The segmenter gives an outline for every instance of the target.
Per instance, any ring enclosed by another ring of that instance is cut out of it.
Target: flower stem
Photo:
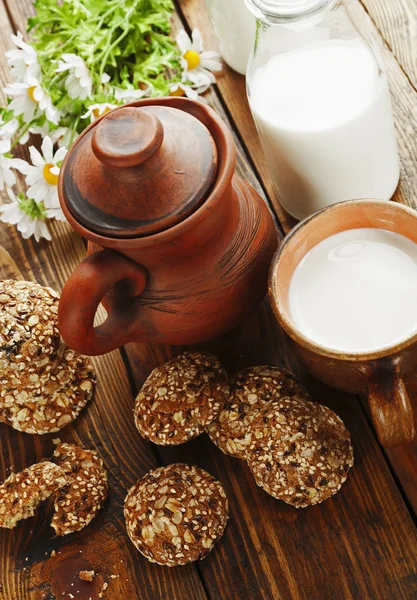
[[[78,116],[75,122],[75,124],[73,128],[72,127],[72,131],[69,144],[68,147],[69,147],[72,145],[77,129],[80,118],[79,116]]]
[[[28,122],[30,123],[26,123],[24,127],[19,131],[17,136],[14,140],[12,144],[10,149],[13,149],[17,144],[24,134],[28,131],[32,124],[32,122]]]

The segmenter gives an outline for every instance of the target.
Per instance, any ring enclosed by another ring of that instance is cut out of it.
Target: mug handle
[[[82,354],[93,356],[107,353],[123,345],[132,340],[132,327],[134,319],[128,306],[123,300],[130,300],[143,292],[147,284],[148,272],[144,267],[113,251],[106,249],[94,253],[87,257],[73,272],[62,290],[58,311],[58,326],[64,340],[70,348]],[[112,307],[106,319],[101,325],[94,327],[94,319],[98,308],[105,295],[112,287],[123,281],[125,288],[120,294],[120,306]]]
[[[411,442],[415,436],[415,429],[413,411],[409,397],[400,373],[400,359],[386,358],[376,361],[372,367],[372,371],[368,381],[369,405],[379,441],[384,446],[389,447]]]

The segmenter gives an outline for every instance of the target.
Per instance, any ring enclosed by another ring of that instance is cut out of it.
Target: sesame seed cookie
[[[251,424],[250,429],[251,440],[247,450],[247,461],[257,484],[269,494],[298,508],[305,507],[320,503],[337,492],[346,479],[348,471],[353,465],[353,450],[350,439],[350,435],[342,420],[330,408],[308,401],[298,396],[274,401],[260,410]]]
[[[3,333],[0,345],[0,372],[12,370],[23,371],[19,376],[23,386],[29,374],[25,368],[30,363],[39,375],[46,372],[48,365],[56,360],[62,342],[60,336],[57,324],[57,318],[59,295],[53,290],[33,282],[9,280],[0,280],[0,315],[9,317],[7,321],[10,325],[13,323],[13,329]]]
[[[215,420],[207,429],[210,439],[226,454],[242,459],[246,459],[246,452],[250,439],[248,428],[260,409],[271,401],[300,394],[307,398],[310,396],[305,388],[290,371],[278,366],[254,366],[241,371],[236,374],[231,383],[230,397]]]
[[[215,419],[228,397],[229,389],[227,374],[216,357],[208,353],[200,352],[186,352],[152,371],[142,388],[136,399],[134,414],[137,428],[143,437],[161,445],[174,445],[186,442],[202,433],[205,427]]]
[[[63,536],[80,530],[87,526],[97,515],[106,500],[108,491],[107,474],[100,456],[94,451],[85,449],[71,444],[61,443],[56,448],[52,459],[64,472],[68,480],[66,485],[60,488],[55,497],[54,508],[55,510],[51,524],[58,536]]]
[[[18,473],[11,474],[0,486],[0,527],[12,529],[17,525],[20,520],[26,519],[32,517],[40,503],[45,500],[58,490],[57,489],[65,484],[67,480],[64,471],[56,464],[49,462],[42,462],[25,469]]]
[[[33,434],[45,434],[59,431],[75,419],[93,395],[95,378],[90,360],[72,351],[61,341],[57,325],[57,312],[59,296],[52,290],[30,282],[6,280],[0,282],[0,420],[20,431]]]
[[[204,558],[223,534],[228,518],[228,501],[222,485],[208,473],[198,467],[177,463],[151,471],[136,483],[129,491],[125,501],[124,511],[128,534],[134,545],[149,561],[168,566],[178,566]]]

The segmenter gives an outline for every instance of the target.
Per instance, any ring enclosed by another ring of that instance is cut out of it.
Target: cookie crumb
[[[92,582],[94,579],[95,575],[95,571],[93,570],[84,570],[79,572],[79,578],[84,581],[88,582]]]
[[[56,551],[54,550],[53,549],[50,555],[51,559],[52,558],[56,556]]]

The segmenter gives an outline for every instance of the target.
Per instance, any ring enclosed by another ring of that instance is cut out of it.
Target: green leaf
[[[33,219],[46,220],[47,216],[46,210],[43,202],[38,203],[34,200],[28,198],[21,192],[16,196],[20,209],[28,215]]]
[[[170,37],[171,27],[170,21],[174,8],[172,0],[34,0],[35,15],[29,19],[27,24],[31,42],[38,53],[43,85],[49,93],[53,103],[61,112],[60,125],[75,128],[80,133],[88,124],[89,120],[81,118],[91,104],[107,102],[118,105],[114,97],[113,87],[118,87],[126,89],[149,89],[152,96],[169,95],[170,84],[181,78],[180,52],[174,40]],[[65,84],[68,72],[57,74],[56,69],[63,53],[72,53],[82,57],[89,68],[93,79],[92,96],[83,101],[70,99]],[[109,84],[102,84],[101,77],[104,72],[110,76]]]

